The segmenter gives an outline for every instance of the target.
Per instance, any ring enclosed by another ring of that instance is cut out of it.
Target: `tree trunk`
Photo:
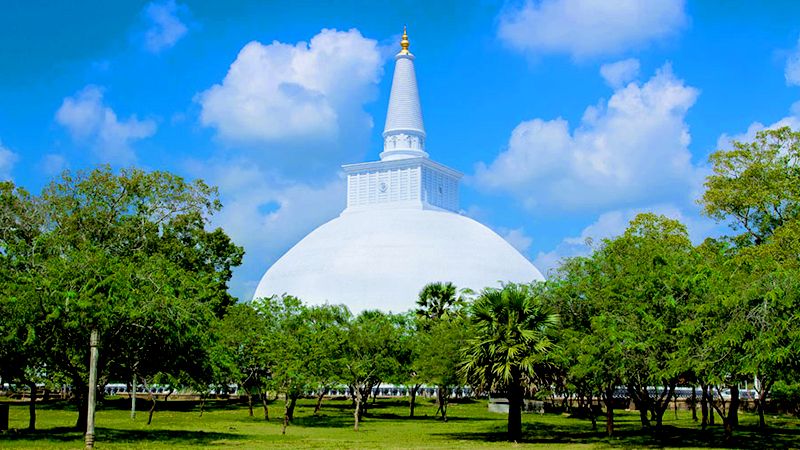
[[[712,405],[723,421],[725,440],[726,443],[730,443],[732,439],[734,429],[736,425],[734,421],[738,416],[738,412],[735,412],[738,407],[738,387],[734,386],[730,386],[731,396],[730,403],[728,404],[722,395],[722,390],[718,387],[716,387],[717,393],[719,397],[719,401],[712,401]]]
[[[157,400],[155,395],[151,392],[149,395],[152,403],[149,412],[148,420],[147,425],[150,425],[152,421],[153,415],[156,408],[156,404]]]
[[[757,411],[759,416],[759,428],[763,429],[767,427],[765,419],[765,413],[766,403],[769,392],[770,386],[762,381],[761,388],[760,392],[758,392],[758,398],[756,402]]]
[[[606,390],[604,396],[606,407],[606,431],[608,436],[612,436],[614,432],[614,423],[613,400],[614,388],[612,387],[607,389]]]
[[[646,387],[641,387],[637,385],[629,384],[627,387],[628,392],[636,407],[639,412],[641,424],[642,428],[649,428],[651,425],[648,413],[651,408],[651,400]]]
[[[324,396],[328,393],[328,388],[324,387],[320,390],[317,400],[314,412],[314,415],[317,415],[319,413]]]
[[[87,399],[88,387],[86,384],[86,380],[72,376],[72,383],[73,389],[69,392],[72,397],[71,400],[75,402],[78,412],[77,420],[74,428],[76,431],[85,432],[87,423]]]
[[[268,397],[268,392],[262,392],[260,386],[257,391],[262,403],[264,412],[264,420],[267,421],[269,420],[269,415],[268,402],[267,395]]]
[[[704,431],[709,424],[709,398],[708,391],[709,387],[705,384],[701,384],[701,427]]]
[[[354,417],[354,431],[359,431],[359,420],[361,416],[361,412],[362,394],[360,389],[354,389],[355,395],[354,402],[355,400]]]
[[[439,409],[441,412],[443,421],[447,423],[447,405],[449,394],[446,386],[438,386],[438,395]]]
[[[374,405],[376,401],[376,398],[382,382],[380,381],[379,381],[376,386],[372,394],[372,404]]]
[[[245,389],[247,397],[249,412],[249,417],[253,417],[254,415],[252,398],[252,394],[249,389]]]
[[[728,420],[733,428],[738,427],[739,421],[738,413],[740,402],[738,385],[734,384],[734,385],[730,387],[730,391],[731,395],[729,413],[728,411],[729,420]]]
[[[285,394],[284,409],[284,415],[282,427],[282,434],[285,435],[286,429],[288,425],[290,419],[289,418],[289,402],[290,402],[288,394]]]
[[[131,393],[131,420],[135,419],[136,415],[136,401],[137,381],[137,377],[134,373],[133,377]]]
[[[724,427],[724,431],[725,441],[729,443],[732,439],[733,435],[733,428],[734,428],[732,423],[731,420],[727,420],[723,419]]]
[[[360,419],[368,412],[369,407],[369,403],[368,401],[371,394],[373,385],[367,384],[361,391],[361,404],[359,409]]]
[[[663,417],[670,404],[671,399],[674,395],[675,383],[670,383],[658,397],[651,402],[653,409],[653,415],[655,419],[657,430],[661,430],[663,422]],[[676,419],[677,417],[677,408],[676,410]]]
[[[30,389],[29,415],[29,421],[28,430],[33,432],[36,428],[36,400],[38,393],[38,389],[35,382],[29,382],[28,385]]]
[[[674,396],[673,397],[673,401],[674,417],[677,422],[678,418],[678,396],[676,395]]]
[[[204,409],[206,398],[205,392],[201,397],[200,410],[199,418],[200,417],[202,417],[204,412]]]
[[[287,412],[288,420],[291,422],[293,422],[296,403],[298,396],[297,394],[293,394],[290,396],[290,400]]]
[[[415,407],[415,401],[417,393],[418,390],[420,386],[419,384],[416,384],[411,386],[410,393],[410,416],[408,417],[414,417]]]
[[[512,369],[511,380],[508,390],[509,413],[508,414],[508,440],[512,442],[519,442],[522,437],[522,409],[521,405],[523,401],[523,393],[521,383],[521,375],[518,368]]]

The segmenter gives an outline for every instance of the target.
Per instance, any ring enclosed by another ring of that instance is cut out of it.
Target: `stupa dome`
[[[255,298],[286,294],[296,296],[308,304],[345,304],[355,313],[368,309],[401,312],[414,308],[419,291],[429,282],[451,282],[457,287],[479,291],[486,287],[497,287],[503,282],[525,283],[544,279],[541,273],[521,254],[493,231],[458,212],[458,187],[462,174],[429,158],[425,144],[426,136],[414,67],[414,55],[408,51],[408,37],[404,29],[400,52],[395,57],[396,62],[385,127],[383,132],[384,146],[378,161],[343,166],[347,179],[347,207],[340,216],[318,227],[282,256],[263,276],[255,292]]]
[[[485,226],[465,216],[447,211],[412,208],[373,209],[343,214],[317,228],[292,248],[266,272],[256,290],[255,298],[285,293],[291,294],[310,304],[330,303],[347,305],[354,312],[369,309],[403,312],[414,307],[419,292],[425,284],[435,281],[451,281],[459,288],[470,288],[477,291],[489,286],[498,286],[501,281],[529,282],[544,279],[533,265],[502,238]]]

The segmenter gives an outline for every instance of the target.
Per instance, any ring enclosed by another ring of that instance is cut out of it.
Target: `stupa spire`
[[[395,57],[396,61],[385,127],[383,134],[384,142],[384,151],[380,154],[381,160],[393,160],[429,156],[425,151],[425,132],[414,66],[414,56],[408,49],[410,44],[405,26],[400,44],[402,49]]]

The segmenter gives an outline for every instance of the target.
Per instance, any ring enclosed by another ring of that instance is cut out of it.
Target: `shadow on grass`
[[[123,442],[140,442],[151,441],[176,445],[211,445],[217,441],[246,439],[242,434],[177,430],[122,430],[99,427],[96,430],[96,441],[101,442],[105,441],[118,443]],[[3,432],[0,436],[0,448],[3,441],[21,441],[40,442],[44,441],[61,442],[83,441],[83,433],[70,427],[57,427],[30,432],[26,430]]]
[[[771,428],[763,430],[753,427],[741,427],[736,430],[731,441],[725,442],[723,427],[718,426],[703,430],[699,428],[684,428],[665,425],[659,432],[649,429],[642,429],[633,423],[616,427],[614,436],[608,437],[603,430],[602,423],[598,422],[598,431],[592,431],[588,422],[576,422],[574,426],[539,423],[523,424],[523,436],[522,443],[549,444],[595,444],[633,448],[691,447],[702,448],[737,448],[754,449],[773,448],[784,449],[797,448],[800,441],[800,429],[785,429]],[[438,433],[438,435],[450,439],[487,442],[502,442],[507,440],[506,426],[498,426],[487,432]]]

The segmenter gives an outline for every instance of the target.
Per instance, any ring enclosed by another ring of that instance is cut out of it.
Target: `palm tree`
[[[485,289],[469,308],[469,314],[474,326],[473,337],[469,339],[463,354],[462,372],[472,384],[484,390],[506,392],[509,403],[508,426],[508,437],[510,441],[518,441],[522,436],[521,419],[524,380],[536,379],[549,366],[547,359],[553,346],[549,335],[558,323],[558,316],[542,303],[543,284],[524,285],[509,283],[498,289]]]
[[[457,294],[456,287],[450,282],[435,282],[425,285],[420,292],[417,302],[418,308],[416,312],[418,317],[432,320],[436,320],[444,318],[453,313],[455,308],[461,305],[462,299]]]

